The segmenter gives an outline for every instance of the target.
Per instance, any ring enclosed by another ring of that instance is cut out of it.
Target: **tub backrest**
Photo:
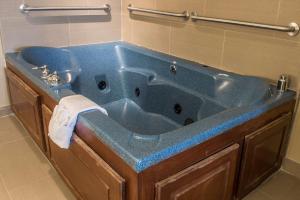
[[[22,50],[21,53],[22,58],[27,62],[35,66],[42,67],[40,66],[47,65],[51,72],[56,71],[60,72],[69,71],[77,72],[80,71],[80,67],[78,62],[75,56],[68,50],[59,48],[45,47],[30,47]]]
[[[215,92],[213,98],[220,102],[228,107],[238,107],[256,104],[260,103],[267,99],[271,95],[270,91],[270,87],[268,83],[264,80],[256,77],[243,76],[235,74],[236,75],[230,74],[219,74],[215,76]]]

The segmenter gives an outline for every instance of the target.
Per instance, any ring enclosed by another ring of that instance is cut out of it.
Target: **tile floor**
[[[13,115],[0,118],[0,200],[75,200],[75,198],[44,156],[28,135],[28,134]],[[244,200],[300,200],[300,179],[281,171],[273,176],[264,183],[256,190],[247,196]]]
[[[27,133],[14,116],[0,117],[0,200],[74,200],[76,199],[70,191],[42,153],[34,143]]]
[[[279,171],[274,175],[262,184],[254,191],[251,193],[245,198],[242,200],[300,200],[300,179],[293,176],[283,171]]]

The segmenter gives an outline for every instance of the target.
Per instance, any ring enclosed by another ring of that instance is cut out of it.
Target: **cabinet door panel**
[[[40,96],[27,85],[18,77],[13,73],[6,69],[6,73],[8,78],[8,84],[10,93],[11,101],[11,105],[12,109],[18,118],[19,119],[35,141],[44,151],[44,142],[42,132],[42,126],[40,110]]]
[[[51,156],[50,146],[49,142],[48,131],[49,123],[52,115],[52,111],[45,105],[43,103],[42,108],[43,124],[44,127],[43,127],[45,143],[46,154],[49,159]]]
[[[291,115],[285,115],[264,127],[245,137],[245,143],[243,152],[242,169],[241,167],[239,186],[239,190],[238,192],[240,197],[244,196],[252,190],[270,175],[274,172],[280,168],[286,147],[287,134],[289,123],[291,119]]]
[[[79,138],[75,135],[71,146],[69,150],[61,149],[50,140],[49,139],[50,144],[51,154],[51,159],[55,166],[63,175],[81,197],[82,199],[89,200],[122,200],[124,191],[124,180],[112,169],[97,155]]]
[[[239,145],[235,144],[220,152],[188,168],[156,184],[156,200],[231,200],[233,197],[233,193],[235,176]]]
[[[122,200],[124,197],[124,187],[125,183],[124,179],[120,176],[85,143],[75,134],[74,135],[69,149],[61,149],[49,139],[48,141],[49,145],[51,160],[56,168],[70,186],[82,200]],[[45,129],[48,129],[49,120],[52,114],[49,108],[43,105],[44,120]]]

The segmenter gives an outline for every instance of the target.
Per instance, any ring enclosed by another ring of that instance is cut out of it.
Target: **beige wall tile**
[[[104,42],[120,40],[121,38],[121,15],[113,15],[110,17],[105,16],[87,16],[83,18],[81,17],[77,18],[70,18],[69,33],[69,41],[70,45],[87,44]],[[115,23],[111,23],[112,20]]]
[[[223,46],[224,36],[224,31],[217,29],[213,29],[208,27],[191,25],[178,24],[173,26],[171,32],[171,46],[170,51],[173,55],[184,58],[188,59],[205,64],[214,66],[218,66],[220,65]]]
[[[277,15],[279,4],[279,0],[254,0],[250,1],[246,0],[207,0],[205,11],[205,15],[209,16],[226,18],[233,19],[262,22],[269,23],[275,23]]]
[[[0,18],[16,17],[20,17],[24,16],[19,12],[19,7],[23,2],[23,0],[1,0],[0,3]]]
[[[226,69],[239,73],[264,77],[276,80],[278,79],[279,75],[283,73],[291,76],[291,87],[295,89],[299,88],[299,84],[300,78],[298,74],[300,73],[300,61],[299,56],[300,48],[300,44],[294,42],[261,36],[253,34],[248,34],[236,32],[226,32],[224,49],[223,64]]]
[[[125,15],[129,15],[128,9],[127,8],[129,4],[131,4],[135,6],[136,7],[146,8],[150,9],[154,9],[156,6],[156,0],[141,0],[143,1],[139,0],[122,0],[122,14]]]
[[[140,17],[132,21],[132,42],[138,45],[139,45],[152,49],[163,52],[169,52],[170,40],[170,32],[171,30],[170,23],[162,21],[159,21],[155,19]]]
[[[24,2],[29,5],[34,6],[101,6],[108,2],[111,6],[112,10],[110,15],[103,11],[77,11],[41,12],[33,12],[28,15],[19,14],[18,7],[23,1],[19,0],[4,0],[0,2],[0,20],[2,27],[1,29],[3,44],[5,52],[15,51],[22,47],[36,45],[51,46],[55,46],[55,47],[89,43],[96,43],[122,39],[121,38],[121,19],[120,15],[121,9],[121,2],[118,0],[56,0],[51,1],[47,0],[43,1],[35,0],[25,0]]]
[[[130,19],[128,15],[122,15],[122,19],[121,17],[122,23],[122,29],[121,27],[122,35],[122,40],[125,41],[131,42],[132,38],[131,35],[132,37],[131,33],[132,27],[131,23],[132,25],[132,20]]]
[[[299,26],[300,24],[300,0],[280,0],[280,6],[279,13],[278,17],[277,24],[286,25],[287,25],[292,22],[296,22]],[[286,34],[284,34],[276,33],[276,36],[279,37],[290,40],[299,41],[300,41],[300,35],[299,35],[295,37],[290,37]]]
[[[157,0],[156,3],[156,8],[160,10],[165,10],[173,12],[181,12],[185,10],[192,11],[200,13],[203,13],[205,4],[205,0],[184,0],[186,1],[178,0]]]
[[[2,24],[2,28],[1,33],[3,41],[3,46],[6,52],[10,52],[15,51],[22,47],[29,46],[39,45],[50,46],[68,46],[68,25],[63,23],[59,24],[61,21],[60,19],[52,18],[37,19],[33,19],[23,18],[7,18],[1,20]],[[56,25],[55,22],[56,20],[58,20]]]

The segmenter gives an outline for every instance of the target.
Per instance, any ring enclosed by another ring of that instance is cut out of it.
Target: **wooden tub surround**
[[[7,63],[6,75],[8,79],[12,108],[15,114],[67,184],[79,199],[88,200],[169,200],[224,200],[241,199],[254,189],[268,177],[280,168],[287,146],[289,131],[295,100],[287,102],[255,118],[205,142],[180,153],[142,171],[138,174],[112,150],[95,136],[90,129],[78,122],[70,149],[62,149],[55,145],[47,136],[48,124],[55,106],[57,102],[49,96],[20,72],[11,64]]]

